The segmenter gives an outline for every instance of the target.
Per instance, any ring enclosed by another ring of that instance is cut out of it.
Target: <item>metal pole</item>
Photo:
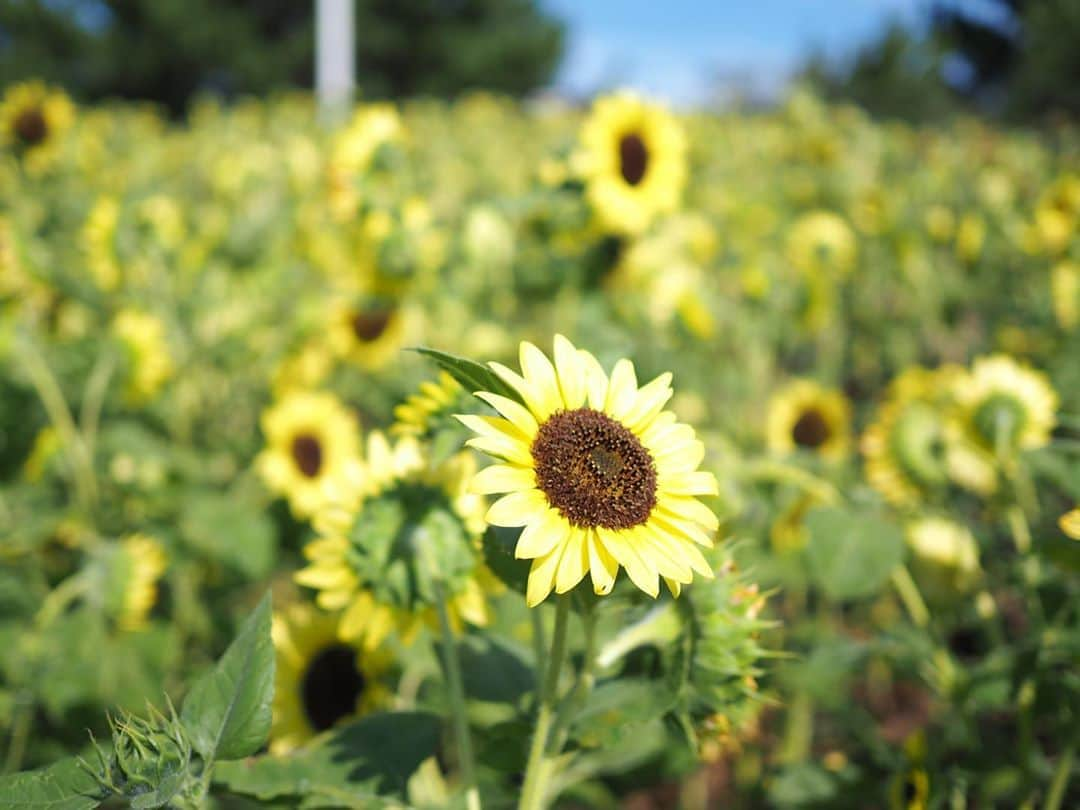
[[[354,0],[316,0],[316,89],[321,118],[326,121],[340,120],[347,112],[352,102],[355,72],[354,27]]]

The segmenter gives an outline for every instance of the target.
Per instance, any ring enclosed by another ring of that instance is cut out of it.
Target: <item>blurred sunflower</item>
[[[938,517],[923,517],[908,523],[905,533],[908,545],[920,565],[934,580],[935,584],[949,591],[964,591],[977,579],[980,572],[979,555],[977,542],[967,527],[954,521]]]
[[[295,516],[302,519],[313,516],[332,493],[335,482],[346,474],[350,466],[359,462],[359,427],[353,414],[332,394],[323,392],[293,391],[286,394],[262,414],[261,423],[267,446],[256,459],[257,469],[272,492],[286,497]]]
[[[766,442],[770,451],[779,454],[788,454],[800,449],[809,451],[829,460],[843,459],[849,451],[851,414],[849,401],[839,390],[825,388],[811,380],[798,378],[771,397],[768,407],[766,427]]]
[[[391,693],[383,681],[393,659],[382,649],[361,650],[339,639],[337,633],[338,617],[297,602],[273,615],[271,631],[277,660],[270,738],[270,751],[275,754],[288,753],[321,732],[348,718],[355,718],[389,704]]]
[[[0,104],[0,137],[6,145],[17,153],[29,170],[35,172],[44,169],[56,159],[63,133],[73,124],[75,113],[74,105],[63,91],[49,88],[41,82],[33,81],[14,85],[8,88]]]
[[[389,431],[393,436],[413,436],[419,438],[426,437],[438,423],[451,414],[455,409],[459,410],[464,406],[467,395],[461,385],[444,371],[439,374],[437,382],[427,381],[421,383],[419,391],[407,397],[405,402],[396,406],[393,411],[395,420]]]
[[[1062,532],[1067,536],[1075,540],[1080,540],[1080,507],[1076,507],[1063,515],[1059,518],[1058,524]]]
[[[1045,375],[1005,355],[998,354],[976,358],[969,373],[954,382],[954,392],[960,411],[960,421],[966,434],[983,448],[1000,457],[1018,450],[1034,449],[1047,444],[1054,426],[1058,397]]]
[[[950,405],[948,394],[954,381],[964,372],[957,366],[948,366],[933,370],[916,367],[908,368],[892,381],[875,419],[867,428],[859,444],[865,458],[867,481],[891,503],[902,506],[910,506],[926,499],[928,495],[948,483],[947,434],[946,408]]]
[[[514,555],[532,561],[526,597],[529,606],[539,605],[550,593],[567,593],[590,572],[595,593],[610,593],[621,565],[638,588],[656,598],[661,575],[676,597],[696,573],[710,579],[714,573],[697,546],[712,547],[711,533],[719,527],[716,516],[696,497],[718,494],[715,476],[697,469],[704,457],[704,447],[689,427],[663,408],[672,395],[669,372],[639,388],[633,364],[625,358],[616,363],[609,379],[594,356],[557,334],[554,340],[554,365],[533,343],[521,342],[519,354],[523,377],[497,362],[489,364],[499,377],[519,393],[525,405],[491,392],[476,394],[500,413],[501,417],[464,415],[457,418],[479,435],[467,444],[500,460],[474,478],[471,489],[481,493],[507,493],[487,511],[486,522],[499,526],[523,527]]]
[[[791,226],[787,243],[787,256],[790,263],[804,274],[815,276],[822,274],[834,276],[847,274],[854,266],[857,248],[855,235],[845,220],[836,214],[826,211],[813,211],[803,215]]]
[[[356,302],[338,301],[332,305],[327,340],[335,355],[371,371],[383,367],[393,359],[404,343],[407,330],[408,313],[401,307],[399,302],[384,298],[370,298]]]
[[[130,402],[139,403],[151,400],[174,374],[175,366],[167,344],[164,323],[156,316],[149,313],[126,309],[118,313],[112,322],[112,330],[129,352],[130,364],[126,394]]]
[[[95,284],[101,289],[107,291],[116,289],[121,279],[121,273],[115,245],[120,209],[118,201],[110,196],[101,196],[94,204],[81,231],[81,242],[90,274]]]
[[[451,625],[458,632],[464,623],[485,627],[490,619],[485,591],[495,587],[479,558],[479,541],[484,528],[484,499],[467,491],[466,485],[476,471],[473,456],[465,451],[432,466],[421,444],[408,436],[391,445],[380,431],[369,434],[362,474],[352,478],[347,489],[317,515],[314,525],[319,536],[303,549],[309,564],[294,575],[296,583],[319,590],[316,601],[325,610],[342,612],[338,630],[340,638],[359,643],[366,649],[376,648],[395,629],[405,643],[410,643],[424,623],[434,623],[433,607],[444,591]]]
[[[1070,260],[1065,260],[1056,264],[1051,270],[1050,287],[1052,308],[1056,319],[1060,327],[1066,331],[1074,329],[1080,322],[1080,263]]]
[[[164,549],[156,539],[144,534],[131,534],[120,539],[116,544],[107,546],[106,564],[104,568],[105,575],[102,588],[106,609],[122,630],[135,631],[145,626],[150,612],[156,603],[158,591],[157,584],[166,568],[167,558]]]
[[[910,767],[894,777],[890,789],[890,805],[893,810],[924,810],[928,809],[929,793],[929,779],[925,769],[917,767]]]
[[[682,127],[671,114],[659,107],[648,104],[628,91],[596,99],[589,116],[582,126],[580,162],[586,185],[586,197],[604,227],[618,233],[639,234],[660,214],[672,212],[678,208],[687,174],[686,142]]]

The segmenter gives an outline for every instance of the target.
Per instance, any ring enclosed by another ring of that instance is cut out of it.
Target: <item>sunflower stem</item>
[[[1070,745],[1060,754],[1051,783],[1048,794],[1043,806],[1043,810],[1058,810],[1064,797],[1069,780],[1074,754],[1074,746]]]
[[[475,774],[475,764],[465,705],[465,697],[460,662],[447,608],[447,596],[441,582],[436,581],[436,601],[444,660],[450,694],[450,698],[454,729],[460,762],[461,777],[465,788],[466,807],[470,810],[481,810],[481,802]]]
[[[926,627],[930,618],[928,609],[916,584],[906,566],[900,565],[893,572],[891,576],[892,581],[913,622],[919,627]]]
[[[542,681],[536,724],[526,766],[523,787],[518,810],[541,810],[545,807],[546,787],[544,776],[547,772],[545,757],[553,720],[559,680],[566,652],[566,642],[570,605],[569,597],[562,596],[556,600],[556,616],[548,665]]]

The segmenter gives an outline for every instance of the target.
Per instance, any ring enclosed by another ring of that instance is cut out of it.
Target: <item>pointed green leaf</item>
[[[811,536],[806,551],[811,576],[830,598],[837,600],[860,598],[874,594],[887,583],[894,569],[903,561],[904,541],[901,532],[895,524],[872,515],[855,513],[831,507],[811,509],[806,522]]]
[[[95,778],[74,758],[62,760],[46,768],[7,775],[0,778],[0,807],[16,810],[84,810],[97,807],[105,795]]]
[[[275,658],[270,632],[271,618],[271,601],[268,593],[243,624],[237,636],[213,669],[197,680],[184,701],[181,718],[196,751],[209,761],[235,759],[253,754],[266,742],[270,728],[274,678]]]
[[[488,368],[474,361],[420,346],[414,350],[433,360],[438,366],[449,374],[469,392],[485,391],[503,396],[523,404],[524,401],[519,393]]]

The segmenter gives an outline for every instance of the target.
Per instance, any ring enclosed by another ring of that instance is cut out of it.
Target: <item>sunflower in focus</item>
[[[1054,425],[1059,397],[1044,374],[1016,361],[1007,355],[998,354],[976,358],[969,373],[956,381],[954,390],[963,429],[977,445],[1001,458],[1016,451],[1039,448],[1047,444]]]
[[[361,650],[339,639],[337,633],[337,617],[298,602],[273,615],[271,633],[276,655],[275,683],[269,750],[275,754],[288,753],[321,732],[348,718],[355,718],[389,704],[391,693],[383,681],[393,659],[382,649]]]
[[[375,370],[383,367],[392,360],[404,343],[407,331],[408,314],[395,300],[380,298],[370,298],[359,301],[340,301],[332,305],[328,335],[329,346],[336,356],[368,370]]]
[[[519,394],[524,404],[492,392],[476,393],[502,416],[461,415],[457,418],[479,435],[467,443],[499,460],[473,478],[472,489],[479,493],[507,493],[488,509],[486,521],[497,526],[523,527],[514,554],[519,558],[532,560],[526,595],[528,606],[538,605],[553,591],[565,594],[590,573],[595,594],[610,594],[621,566],[637,588],[656,598],[661,576],[675,596],[697,574],[710,579],[714,572],[697,546],[711,547],[719,521],[697,497],[718,494],[715,476],[699,469],[705,450],[690,426],[678,423],[674,413],[663,408],[673,394],[668,372],[639,388],[633,364],[626,359],[619,360],[608,377],[595,357],[558,334],[554,340],[554,365],[533,343],[520,343],[521,375],[498,363],[489,364],[496,374]]]
[[[854,266],[857,249],[856,238],[851,228],[842,217],[827,211],[814,211],[803,215],[792,225],[787,242],[787,256],[790,263],[801,272],[812,277],[820,275],[835,276],[846,275]]]
[[[604,227],[618,233],[639,234],[660,214],[672,212],[678,208],[687,174],[686,140],[682,127],[672,115],[661,108],[647,103],[627,91],[597,99],[582,128],[580,164],[586,186],[586,197]]]
[[[465,451],[432,465],[421,443],[408,435],[392,445],[380,431],[369,434],[361,475],[352,477],[336,498],[317,514],[314,524],[319,536],[303,549],[309,564],[295,574],[296,583],[318,590],[317,605],[328,611],[342,611],[338,629],[339,637],[369,649],[377,648],[394,630],[408,644],[425,624],[434,624],[434,601],[444,587],[451,627],[459,632],[464,623],[485,627],[490,621],[486,592],[495,588],[494,580],[480,562],[479,545],[484,527],[485,500],[466,489],[476,469],[473,456]]]
[[[155,315],[134,310],[122,310],[115,318],[112,325],[112,331],[127,349],[131,362],[126,393],[129,400],[136,403],[148,401],[153,398],[173,375],[175,368],[166,340],[164,323]]]
[[[948,366],[933,370],[916,367],[907,369],[891,382],[875,420],[867,427],[859,445],[865,458],[867,481],[891,503],[900,506],[910,506],[925,500],[931,493],[947,484],[949,478],[947,410],[951,403],[948,394],[954,382],[964,371],[960,367]]]
[[[359,427],[353,414],[332,394],[324,392],[291,391],[262,413],[261,425],[268,446],[256,458],[257,469],[271,491],[288,499],[292,513],[299,519],[311,517],[333,492],[337,481],[345,476],[358,461],[359,447]]]
[[[49,88],[41,82],[33,81],[18,84],[9,88],[0,102],[0,137],[7,146],[16,152],[30,171],[39,171],[49,166],[56,158],[62,136],[74,121],[75,108],[68,96],[62,91]]]
[[[768,407],[766,430],[766,442],[770,451],[779,454],[788,454],[800,449],[815,453],[828,460],[842,460],[849,452],[851,413],[850,403],[839,390],[825,388],[812,380],[800,379],[792,382],[772,397]]]

